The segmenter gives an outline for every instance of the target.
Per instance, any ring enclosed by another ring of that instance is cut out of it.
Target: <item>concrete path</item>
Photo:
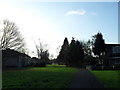
[[[104,88],[104,84],[103,86],[95,77],[91,72],[90,74],[90,71],[82,69],[81,68],[71,82],[69,88]]]

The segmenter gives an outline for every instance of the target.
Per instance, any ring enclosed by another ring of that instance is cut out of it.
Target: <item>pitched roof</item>
[[[7,57],[12,56],[24,56],[31,57],[23,53],[21,53],[12,49],[5,49],[7,50],[2,50],[2,56],[5,57],[9,56]]]

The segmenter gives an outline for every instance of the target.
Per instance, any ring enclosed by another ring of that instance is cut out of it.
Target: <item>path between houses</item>
[[[92,73],[90,73],[90,71],[82,69],[80,69],[76,75],[72,80],[69,86],[69,88],[104,88],[104,85],[100,83]]]

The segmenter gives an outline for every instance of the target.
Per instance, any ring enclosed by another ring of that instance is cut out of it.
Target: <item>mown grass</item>
[[[25,67],[23,70],[15,70],[11,71],[13,70],[3,72],[3,76],[2,81],[3,89],[6,88],[67,88],[71,80],[77,72],[79,70],[75,68],[73,68],[62,66],[58,66],[54,65],[50,66],[49,65],[46,67],[37,67],[27,68],[25,71]]]
[[[120,88],[120,71],[116,70],[106,70],[104,71],[91,71],[96,77],[96,79],[97,77],[99,81],[104,84],[106,88]]]

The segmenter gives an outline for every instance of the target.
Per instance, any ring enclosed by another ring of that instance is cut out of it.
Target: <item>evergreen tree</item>
[[[75,41],[73,37],[72,38],[68,51],[68,57],[69,55],[68,64],[69,62],[68,66],[73,66],[74,64],[75,57],[74,59],[75,51]]]
[[[61,50],[57,58],[59,64],[67,64],[68,52],[69,43],[67,37],[65,37],[63,44],[61,47]]]
[[[68,60],[69,62],[69,66],[76,67],[80,67],[80,66],[83,62],[84,56],[84,52],[82,46],[82,45],[79,41],[75,41],[73,37],[72,40],[70,44],[69,51],[69,56],[68,54],[69,58]]]
[[[83,47],[84,53],[84,58],[85,60],[84,59],[85,64],[91,64],[94,60],[93,61],[92,48],[92,41],[88,40],[89,41],[81,41]]]
[[[93,52],[94,54],[99,56],[100,63],[102,63],[100,56],[101,56],[102,52],[106,51],[105,50],[105,43],[103,37],[104,36],[100,33],[97,33],[94,38],[95,42],[94,40],[93,48]]]
[[[82,63],[83,65],[84,62],[84,52],[83,48],[82,43],[81,43],[77,40],[76,42],[73,37],[69,46],[69,44],[67,38],[65,38],[63,44],[61,48],[61,50],[57,58],[59,64],[65,64],[66,66],[75,67],[80,67]]]

